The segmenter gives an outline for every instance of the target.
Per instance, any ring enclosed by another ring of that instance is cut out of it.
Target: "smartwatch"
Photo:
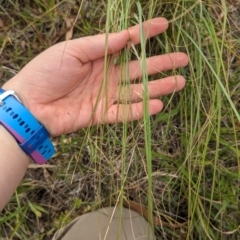
[[[12,135],[18,143],[20,147],[27,155],[31,156],[34,161],[39,164],[43,164],[51,158],[55,152],[54,147],[49,137],[49,134],[45,127],[40,123],[35,118],[29,111],[26,107],[24,107],[20,100],[14,91],[6,91],[0,88],[0,124],[4,126]]]

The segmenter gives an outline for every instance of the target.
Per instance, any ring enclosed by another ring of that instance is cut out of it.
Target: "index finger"
[[[156,18],[143,22],[142,27],[143,27],[143,31],[145,38],[150,38],[155,36],[165,31],[168,27],[168,21],[164,18]],[[133,44],[135,45],[140,43],[140,25],[138,24],[128,29],[129,35],[129,37]]]
[[[83,63],[94,60],[99,58],[104,57],[107,49],[107,54],[113,54],[119,51],[125,47],[131,39],[131,43],[136,44],[140,43],[140,26],[139,24],[117,33],[103,34],[92,36],[71,40],[69,45],[67,45],[66,50],[76,57]],[[155,18],[150,20],[145,21],[142,25],[144,34],[146,38],[150,38],[159,34],[165,31],[168,27],[168,21],[164,18]]]

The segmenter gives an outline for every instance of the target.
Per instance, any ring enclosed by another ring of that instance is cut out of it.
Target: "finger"
[[[131,38],[132,44],[138,44],[140,41],[140,35],[139,31],[140,31],[139,25],[131,27],[127,30],[124,30],[118,33],[103,34],[81,38],[72,40],[67,43],[64,50],[72,55],[76,57],[83,63],[94,60],[98,58],[103,57],[105,53],[109,54],[113,54],[119,51],[125,47]],[[164,18],[156,18],[151,20],[145,21],[143,24],[143,29],[146,37],[149,38],[154,36],[166,30],[168,26],[168,21]]]
[[[143,22],[142,26],[145,39],[153,37],[165,31],[168,27],[168,21],[164,18],[156,18]],[[129,28],[128,30],[130,37],[131,42],[135,45],[140,43],[140,38],[141,40],[140,33],[140,27],[139,25],[135,25],[135,26]]]
[[[106,118],[104,123],[116,123],[128,121],[138,120],[142,118],[144,113],[143,110],[143,104],[144,103],[140,102],[139,103],[127,104],[119,104],[113,105],[109,108],[107,118]],[[148,112],[149,110],[149,115],[153,115],[156,114],[162,110],[163,106],[162,102],[160,100],[154,99],[149,101],[149,107]]]
[[[146,59],[146,63],[148,75],[152,75],[168,70],[184,67],[188,64],[188,56],[184,53],[182,53],[178,52],[180,53],[175,53],[167,54],[151,57]],[[118,75],[120,80],[127,80],[123,78],[126,76],[131,80],[134,80],[142,77],[142,71],[141,64],[142,63],[137,60],[129,62],[128,72],[127,74],[125,73],[124,72],[126,68],[125,66],[116,66],[117,75]]]
[[[148,83],[148,90],[149,98],[152,99],[157,98],[164,95],[170,94],[176,91],[179,91],[184,88],[185,84],[185,79],[181,76],[172,76],[170,77],[165,78],[158,80],[152,81]],[[120,101],[124,102],[129,101],[133,102],[142,101],[144,92],[143,84],[133,84],[129,86],[130,90],[126,89],[128,87],[122,87],[120,91],[121,91],[121,94],[119,95]],[[129,93],[128,95],[125,93]]]

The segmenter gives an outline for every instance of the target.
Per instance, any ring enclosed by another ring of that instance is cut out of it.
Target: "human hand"
[[[107,87],[106,91],[100,91],[104,78],[104,60],[106,45],[106,34],[101,34],[62,42],[51,47],[39,55],[30,62],[14,77],[2,87],[7,90],[14,90],[18,95],[24,104],[31,112],[48,130],[52,136],[73,132],[79,129],[91,125],[135,120],[140,119],[143,115],[142,102],[143,88],[142,84],[133,83],[130,85],[131,97],[128,102],[121,102],[119,91],[121,80],[121,70],[119,65],[115,65],[110,61],[108,68],[106,82],[104,86]],[[171,76],[169,77],[149,82],[148,86],[149,92],[149,112],[151,115],[160,112],[163,107],[163,103],[157,97],[181,90],[185,84],[185,79],[181,76]],[[188,57],[183,53],[173,53],[169,54],[151,57],[147,59],[147,71],[150,76],[163,71],[186,66],[188,62]],[[126,30],[116,33],[108,34],[107,54],[116,54],[127,45],[130,41],[135,45],[140,42],[139,24]],[[152,37],[166,30],[168,26],[167,20],[163,18],[156,18],[143,23],[144,33],[147,38]],[[129,72],[130,80],[141,78],[141,69],[138,61],[131,61],[129,64]]]

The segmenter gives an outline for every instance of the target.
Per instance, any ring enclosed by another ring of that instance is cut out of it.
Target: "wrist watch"
[[[51,158],[55,151],[52,143],[49,137],[49,134],[44,126],[36,120],[36,118],[31,114],[27,108],[23,106],[20,100],[14,91],[6,91],[0,88],[0,124],[2,125],[11,133],[18,143],[20,147],[26,154],[30,155],[35,162],[39,164],[43,164]]]

